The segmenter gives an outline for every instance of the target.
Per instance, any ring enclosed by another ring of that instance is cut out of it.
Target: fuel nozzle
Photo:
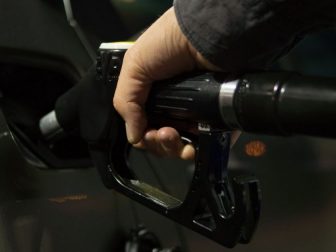
[[[55,105],[55,109],[40,119],[39,124],[40,131],[47,141],[52,141],[66,134],[75,132],[85,139],[91,141],[95,140],[100,137],[110,116],[109,112],[112,105],[112,101],[116,82],[118,78],[125,52],[134,44],[127,42],[115,42],[113,43],[102,43],[98,52],[96,65],[90,68],[84,77],[70,90],[58,98]]]

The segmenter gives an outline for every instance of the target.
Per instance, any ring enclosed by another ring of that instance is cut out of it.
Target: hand
[[[181,142],[179,134],[175,129],[168,127],[164,127],[157,130],[148,130],[146,116],[144,108],[149,91],[153,82],[175,76],[181,73],[191,71],[197,68],[202,69],[206,69],[214,71],[219,69],[207,61],[190,43],[181,31],[175,15],[174,9],[170,8],[167,12],[162,15],[158,20],[141,35],[133,46],[126,52],[113,101],[114,106],[125,121],[128,141],[135,146],[148,149],[159,155],[173,157],[179,157],[183,159],[193,159],[195,151],[191,145],[185,145]]]

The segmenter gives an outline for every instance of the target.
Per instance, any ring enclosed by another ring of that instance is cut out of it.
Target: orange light
[[[261,141],[257,140],[256,141],[252,141],[246,144],[245,147],[245,152],[248,156],[255,157],[260,157],[264,155],[266,151],[266,144]]]

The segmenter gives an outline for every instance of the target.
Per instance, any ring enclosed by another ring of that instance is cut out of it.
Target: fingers
[[[171,158],[175,157],[180,158],[186,160],[190,160],[194,159],[195,155],[195,150],[192,145],[188,144],[186,145],[182,142],[179,133],[174,129],[169,127],[165,127],[158,130],[151,130],[147,131],[144,137],[141,142],[133,146],[140,148],[143,148],[150,151],[159,156],[164,157],[171,157]]]
[[[173,128],[169,127],[165,127],[157,130],[153,129],[147,131],[142,141],[133,146],[137,148],[145,149],[157,155],[158,156],[163,157],[180,158],[186,160],[193,160],[196,154],[195,149],[191,144],[186,144],[186,145],[182,142],[181,137],[177,131]],[[231,149],[236,142],[241,134],[241,131],[233,131],[231,137]]]

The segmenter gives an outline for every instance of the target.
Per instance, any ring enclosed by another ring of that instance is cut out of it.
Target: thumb
[[[145,76],[137,65],[136,61],[132,60],[132,59],[137,57],[130,48],[125,54],[124,61],[119,78],[113,101],[114,106],[125,122],[126,130],[128,141],[132,144],[138,143],[142,138],[147,125],[147,121],[144,108],[152,82],[149,78]]]

